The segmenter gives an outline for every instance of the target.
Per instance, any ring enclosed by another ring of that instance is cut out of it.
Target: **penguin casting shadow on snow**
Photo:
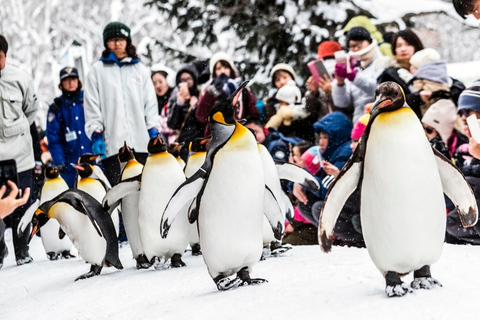
[[[113,266],[119,269],[124,269],[118,255],[118,244],[115,229],[111,218],[109,214],[98,201],[84,191],[78,190],[70,189],[63,192],[56,197],[49,201],[44,202],[36,211],[32,219],[33,229],[29,239],[32,239],[36,232],[52,218],[56,219],[59,223],[62,229],[73,243],[81,257],[91,264],[90,272],[77,277],[75,281],[88,278],[100,274],[104,264],[107,266]]]
[[[263,214],[273,215],[267,217],[278,240],[282,237],[284,220],[280,210],[265,210],[264,205],[265,187],[264,175],[256,141],[252,133],[234,119],[234,109],[241,91],[249,81],[246,81],[229,97],[216,103],[210,113],[210,123],[212,135],[205,160],[200,169],[190,177],[176,190],[163,214],[160,229],[162,236],[166,238],[173,220],[183,207],[196,197],[196,209],[189,212],[189,219],[192,224],[198,218],[199,237],[203,257],[209,272],[219,290],[228,290],[241,286],[266,282],[266,280],[249,278],[251,269],[260,259],[263,246],[262,236]],[[228,278],[236,273],[234,278]]]
[[[329,190],[322,210],[318,232],[321,248],[326,252],[331,251],[333,230],[337,219],[346,200],[358,186],[361,193],[360,215],[364,239],[370,256],[375,265],[384,276],[386,281],[385,293],[389,296],[402,296],[412,290],[401,281],[400,277],[414,271],[414,279],[409,287],[415,289],[429,289],[442,284],[431,277],[430,266],[439,259],[442,251],[446,226],[446,219],[444,193],[455,203],[464,228],[476,224],[478,210],[473,192],[461,173],[448,159],[431,147],[424,133],[421,123],[411,109],[405,102],[404,94],[400,86],[392,82],[386,82],[379,85],[376,90],[376,100],[371,111],[371,117],[357,148]]]

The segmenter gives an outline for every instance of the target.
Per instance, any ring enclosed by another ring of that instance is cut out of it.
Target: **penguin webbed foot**
[[[241,279],[244,282],[239,286],[252,285],[259,284],[269,282],[265,279],[257,278],[251,279],[250,276],[249,272],[248,267],[244,267],[239,271],[237,273],[237,278]]]
[[[148,261],[148,260],[145,254],[140,254],[136,259],[136,268],[137,270],[142,269],[148,269],[152,266],[152,262]]]
[[[192,247],[192,248],[191,252],[192,256],[198,256],[202,255],[201,248],[199,243],[195,243]]]
[[[442,287],[442,284],[437,280],[431,277],[430,266],[426,265],[419,269],[414,271],[414,279],[411,283],[411,288],[416,289],[414,290],[421,289],[431,289],[435,287],[436,286]]]
[[[96,276],[100,274],[103,267],[101,266],[91,265],[90,271],[89,272],[82,275],[81,275],[74,280],[76,281],[81,280],[93,277],[94,276]]]
[[[58,260],[59,254],[58,256],[55,252],[51,251],[52,252],[47,252],[47,258],[52,261]]]
[[[402,282],[397,272],[389,271],[385,276],[386,282],[386,286],[385,291],[388,297],[395,297],[395,296],[399,297],[403,296],[408,293],[412,292],[413,290],[406,285],[406,284]]]
[[[70,251],[68,250],[66,250],[62,252],[61,255],[63,259],[77,258],[75,257],[77,256],[72,255]]]
[[[219,291],[225,291],[237,288],[242,285],[243,281],[240,278],[236,277],[232,279],[228,277],[222,276],[224,275],[220,275],[213,279]]]
[[[182,257],[180,254],[177,253],[173,255],[170,260],[171,260],[170,267],[173,268],[177,268],[184,267],[187,265],[183,262]]]
[[[271,255],[275,257],[279,257],[280,256],[284,253],[293,249],[293,246],[289,244],[283,244],[280,242],[271,241],[270,246]]]

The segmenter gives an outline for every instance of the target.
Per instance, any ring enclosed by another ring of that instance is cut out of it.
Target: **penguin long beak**
[[[49,218],[48,217],[41,209],[37,209],[32,219],[32,223],[33,227],[27,243],[31,243],[30,242],[34,236],[45,223],[48,222]]]
[[[384,98],[383,95],[380,95],[376,100],[373,105],[371,109],[370,114],[372,114],[376,111],[383,108],[388,106],[392,104],[393,102],[394,101],[390,98]]]

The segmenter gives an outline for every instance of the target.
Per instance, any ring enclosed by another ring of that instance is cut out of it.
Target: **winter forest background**
[[[361,14],[368,15],[380,31],[394,31],[408,27],[413,28],[423,41],[425,46],[435,48],[450,65],[480,60],[479,37],[479,24],[471,17],[463,21],[455,12],[451,1],[437,0],[404,0],[400,1],[380,0],[297,0],[81,0],[3,0],[0,9],[0,31],[9,41],[8,63],[14,64],[25,70],[33,79],[42,110],[38,114],[37,124],[44,127],[46,110],[53,99],[58,93],[58,73],[62,66],[75,64],[85,76],[90,65],[99,58],[103,49],[102,30],[109,21],[122,21],[131,28],[133,40],[144,64],[148,66],[160,63],[175,69],[185,63],[197,60],[206,60],[214,53],[221,50],[231,54],[244,79],[252,79],[258,84],[269,84],[268,74],[272,66],[279,62],[286,62],[293,66],[300,76],[298,84],[302,84],[308,75],[306,63],[316,57],[317,47],[322,40],[331,39],[344,43],[343,28],[351,17]],[[471,75],[457,69],[457,74],[453,75],[468,83],[480,77],[480,73]],[[72,54],[79,51],[84,58],[83,62],[72,60]]]

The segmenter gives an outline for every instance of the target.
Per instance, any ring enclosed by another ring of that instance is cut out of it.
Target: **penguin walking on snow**
[[[138,223],[141,175],[143,170],[143,165],[135,159],[133,151],[129,148],[125,142],[123,147],[119,149],[118,158],[121,167],[120,182],[108,191],[103,200],[103,205],[111,211],[121,204],[123,221],[125,230],[133,257],[136,261],[136,269],[148,269],[151,265],[144,253],[143,247],[140,236],[140,231]]]
[[[331,250],[334,225],[348,196],[359,186],[361,194],[360,215],[364,240],[372,261],[384,276],[386,281],[386,295],[391,296],[402,296],[411,291],[399,278],[413,271],[414,279],[410,286],[414,289],[429,288],[442,285],[431,276],[430,266],[439,259],[443,246],[446,224],[444,193],[451,199],[456,206],[464,227],[472,226],[476,223],[478,210],[473,192],[461,173],[449,160],[432,148],[426,138],[421,124],[415,114],[405,103],[405,98],[401,87],[392,82],[384,82],[376,88],[376,100],[371,111],[371,116],[361,140],[354,153],[330,188],[322,210],[319,229],[319,239],[322,249],[326,252]]]
[[[77,277],[75,281],[99,275],[104,265],[109,266],[113,266],[119,269],[124,269],[118,257],[118,245],[116,233],[110,216],[98,201],[87,193],[80,190],[69,189],[51,200],[43,203],[36,211],[32,219],[33,229],[29,239],[31,240],[35,233],[52,218],[56,219],[69,238],[73,243],[81,257],[91,264],[90,272]]]
[[[191,177],[203,164],[206,158],[207,144],[210,140],[209,138],[196,138],[190,142],[189,147],[189,155],[187,163],[185,167],[184,171],[186,178]],[[190,225],[189,239],[189,243],[192,250],[192,255],[196,256],[201,255],[201,249],[199,241],[198,229],[198,225],[197,221]],[[196,198],[194,198],[191,203],[189,207],[189,212],[196,209]]]
[[[187,217],[187,207],[183,208],[181,214],[172,226],[172,235],[167,239],[162,238],[159,231],[160,223],[162,214],[168,202],[177,188],[185,181],[185,176],[177,161],[174,156],[167,152],[167,148],[160,137],[158,136],[150,140],[147,147],[149,154],[143,170],[139,203],[139,215],[138,222],[143,249],[148,260],[152,263],[157,270],[163,265],[159,262],[164,258],[165,262],[170,259],[170,267],[182,267],[186,265],[182,260],[182,256],[188,245],[189,231],[189,225]]]
[[[59,224],[55,219],[51,219],[43,226],[41,236],[42,243],[49,260],[57,260],[60,256],[66,259],[76,257],[70,253],[73,244],[61,229]],[[70,188],[60,175],[56,167],[50,164],[45,167],[45,182],[41,190],[40,205],[52,199]]]
[[[179,217],[175,218],[179,211],[195,197],[197,210],[191,211],[190,222],[198,220],[199,235],[203,258],[210,274],[219,290],[229,290],[239,286],[262,283],[267,280],[261,279],[252,279],[250,275],[251,269],[260,259],[262,252],[262,226],[264,212],[272,225],[277,238],[281,237],[284,222],[279,210],[265,209],[265,185],[263,169],[256,142],[252,133],[234,119],[234,109],[241,91],[248,82],[244,82],[230,97],[215,104],[210,113],[210,124],[212,135],[205,161],[200,169],[178,188],[162,215],[161,232],[163,237],[170,236],[169,228]],[[233,279],[228,277],[237,274]]]

